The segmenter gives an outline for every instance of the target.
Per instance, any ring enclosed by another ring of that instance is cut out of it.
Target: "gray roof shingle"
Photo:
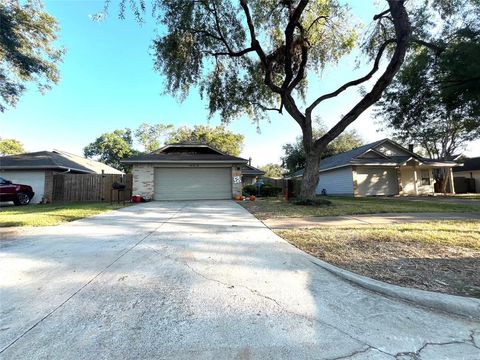
[[[82,173],[101,173],[102,169],[107,174],[121,174],[122,172],[114,168],[100,162],[56,150],[54,151],[42,151],[15,155],[11,155],[0,157],[0,169],[8,170],[9,169],[34,169],[57,170],[69,170]]]
[[[247,163],[248,161],[242,158],[225,154],[209,146],[197,144],[174,144],[172,145],[168,145],[152,153],[138,155],[124,160],[121,162],[128,164],[138,163],[185,162],[207,162],[230,163]]]

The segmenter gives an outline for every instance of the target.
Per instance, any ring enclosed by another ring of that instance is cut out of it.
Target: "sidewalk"
[[[468,213],[395,213],[369,214],[345,216],[321,217],[302,217],[298,218],[292,217],[276,218],[263,220],[263,223],[270,228],[275,229],[302,228],[310,228],[328,226],[347,226],[370,225],[389,224],[410,223],[443,220],[480,220],[480,212]]]

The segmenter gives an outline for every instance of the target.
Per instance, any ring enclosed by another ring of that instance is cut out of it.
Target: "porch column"
[[[413,165],[413,169],[414,183],[414,191],[416,196],[418,196],[417,179],[417,170],[415,165]]]
[[[397,189],[398,195],[402,195],[403,193],[403,186],[401,176],[401,172],[400,167],[396,167],[397,183]]]
[[[352,166],[352,170],[353,188],[353,195],[354,197],[358,195],[358,187],[356,166]]]
[[[454,180],[452,170],[452,168],[449,168],[447,174],[448,172],[448,176],[449,186],[452,194],[455,194]]]

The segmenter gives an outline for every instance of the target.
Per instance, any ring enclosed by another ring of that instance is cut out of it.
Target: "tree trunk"
[[[302,181],[300,194],[299,196],[300,200],[314,200],[316,197],[316,188],[318,183],[319,177],[320,158],[318,154],[312,153],[306,153],[306,162]]]

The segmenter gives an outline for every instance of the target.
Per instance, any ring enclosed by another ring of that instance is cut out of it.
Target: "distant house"
[[[139,155],[121,161],[132,166],[133,182],[133,193],[156,200],[189,200],[230,199],[234,196],[242,194],[242,169],[247,166],[248,160],[238,157],[229,155],[205,144],[193,143],[169,144],[152,153]]]
[[[42,199],[51,197],[53,184],[53,174],[58,173],[89,174],[123,174],[123,172],[100,162],[58,150],[52,151],[44,151],[13,155],[0,157],[0,176],[15,183],[30,185],[35,193],[32,203],[40,203]]]
[[[473,179],[468,181],[468,183],[472,182],[475,184],[472,190],[472,186],[467,188],[463,192],[475,192],[480,193],[480,157],[471,158],[467,159],[463,162],[463,166],[453,167],[453,174],[456,181],[460,178],[469,179]]]
[[[384,196],[397,195],[434,195],[434,178],[433,173],[435,169],[448,168],[450,173],[449,180],[450,188],[454,191],[453,178],[451,174],[451,168],[457,164],[452,161],[439,161],[424,158],[414,153],[412,149],[408,149],[389,139],[383,139],[340,154],[320,160],[320,178],[316,190],[317,194],[321,194],[324,189],[329,194],[361,196],[375,196],[380,195]],[[303,169],[289,177],[299,177],[303,176]]]
[[[241,171],[242,173],[242,184],[243,186],[255,184],[257,182],[258,178],[264,176],[265,172],[259,169],[252,166],[251,165],[251,159],[249,159],[249,163],[243,166]]]

